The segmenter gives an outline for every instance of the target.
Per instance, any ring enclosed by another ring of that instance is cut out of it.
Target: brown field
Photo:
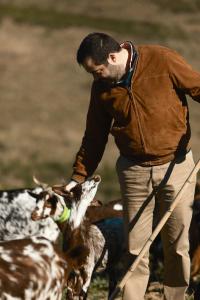
[[[136,44],[147,43],[156,43],[171,47],[179,51],[195,69],[200,70],[200,8],[198,1],[180,0],[177,4],[167,0],[141,1],[87,0],[78,1],[66,0],[45,0],[41,1],[37,0],[0,0],[0,105],[1,109],[0,126],[0,189],[33,186],[32,175],[36,174],[41,180],[51,183],[56,183],[69,178],[74,157],[79,147],[85,126],[85,118],[88,105],[91,79],[75,62],[76,50],[82,38],[91,31],[104,31],[110,33],[119,40],[132,39]],[[97,171],[102,175],[102,183],[98,193],[99,197],[106,201],[112,198],[119,197],[119,190],[114,171],[115,163],[118,154],[111,137],[103,159]],[[192,130],[192,145],[196,161],[200,156],[200,106],[189,98]]]

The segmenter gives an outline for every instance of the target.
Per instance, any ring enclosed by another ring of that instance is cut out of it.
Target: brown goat
[[[0,299],[5,300],[13,299],[26,300],[60,300],[62,297],[62,293],[65,286],[70,269],[68,267],[66,260],[56,247],[48,240],[42,237],[33,237],[24,239],[2,242],[0,244]]]
[[[95,202],[98,204],[93,205],[93,202],[88,208],[86,212],[86,216],[88,219],[90,223],[95,223],[105,219],[114,218],[122,218],[123,213],[122,212],[122,200],[120,199],[116,200],[114,200],[107,203],[103,205],[99,202]]]

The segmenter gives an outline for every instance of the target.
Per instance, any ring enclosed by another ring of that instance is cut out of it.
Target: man
[[[119,179],[124,206],[125,229],[127,234],[127,248],[132,257],[136,256],[152,232],[153,214],[156,206],[161,218],[180,189],[194,166],[190,144],[190,130],[186,94],[190,95],[194,100],[200,102],[200,74],[194,71],[176,52],[164,47],[147,45],[135,47],[131,42],[125,42],[121,45],[111,37],[103,33],[92,33],[85,37],[81,43],[77,53],[77,61],[87,72],[91,73],[94,79],[91,91],[91,98],[87,118],[86,128],[80,149],[76,157],[72,179],[68,186],[69,189],[77,183],[83,181],[95,171],[102,157],[109,133],[113,135],[120,154],[116,166]],[[190,272],[190,262],[188,252],[189,247],[188,232],[192,213],[191,206],[194,194],[195,180],[189,186],[181,200],[164,227],[161,234],[165,257],[164,278],[164,296],[166,300],[180,300],[185,299],[185,292],[189,282]],[[149,277],[149,261],[147,253],[126,284],[123,295],[123,300],[143,300]]]

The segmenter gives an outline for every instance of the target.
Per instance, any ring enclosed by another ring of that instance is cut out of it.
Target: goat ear
[[[27,191],[29,195],[37,200],[40,198],[40,195],[30,191]]]
[[[103,203],[99,200],[95,198],[94,198],[90,204],[90,206],[103,206]]]
[[[74,188],[72,188],[70,192],[72,193],[74,198],[77,200],[79,200],[81,198],[82,190],[82,185],[81,184],[77,184]]]

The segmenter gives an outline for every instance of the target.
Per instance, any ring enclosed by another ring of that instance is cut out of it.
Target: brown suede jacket
[[[136,47],[138,55],[131,81],[131,85],[129,88],[118,86],[112,86],[102,81],[93,82],[91,94],[91,99],[87,116],[87,120],[86,129],[79,152],[78,151],[74,165],[73,179],[79,182],[92,175],[101,159],[107,142],[109,132],[113,135],[120,154],[140,165],[149,166],[162,164],[170,161],[176,156],[185,154],[189,148],[190,132],[186,94],[190,96],[195,100],[200,102],[200,73],[193,70],[181,56],[174,51],[164,47],[153,45],[146,45]]]

